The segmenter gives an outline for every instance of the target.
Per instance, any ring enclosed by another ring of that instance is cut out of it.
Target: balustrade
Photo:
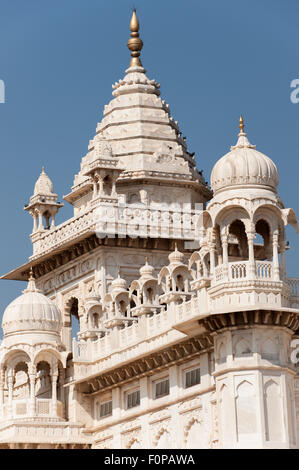
[[[154,206],[149,206],[116,204],[96,207],[91,207],[83,213],[50,230],[43,233],[33,242],[34,250],[33,258],[61,244],[65,241],[83,233],[92,227],[97,231],[109,234],[114,233],[125,233],[135,235],[141,234],[144,236],[152,236],[164,238],[182,238],[195,239],[195,227],[196,215],[200,212],[186,208],[182,210],[164,209],[158,209]]]

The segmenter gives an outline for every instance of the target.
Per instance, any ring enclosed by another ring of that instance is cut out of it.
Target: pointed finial
[[[118,269],[118,273],[117,274],[119,279],[120,277],[120,269]]]
[[[177,246],[177,242],[175,242],[175,251],[178,251]]]
[[[31,281],[35,281],[34,272],[33,274],[33,269],[31,266],[28,280],[29,282]]]
[[[243,133],[244,133],[244,123],[242,115],[241,115],[239,119],[239,124],[240,132]]]
[[[148,256],[146,256],[145,260],[145,264],[148,265]]]
[[[30,270],[29,275],[27,288],[23,291],[23,293],[36,292],[40,292],[36,287],[34,273],[33,274],[33,269],[31,266]]]
[[[130,63],[130,67],[142,66],[141,62],[139,58],[140,54],[141,49],[142,51],[143,43],[142,41],[139,37],[139,24],[135,8],[134,8],[130,24],[131,36],[127,43],[128,48],[131,52],[131,56],[132,58]]]
[[[42,174],[46,173],[45,172],[45,167],[43,165],[42,170]]]

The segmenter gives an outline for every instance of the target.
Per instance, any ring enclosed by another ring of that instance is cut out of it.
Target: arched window
[[[255,226],[256,236],[254,241],[255,259],[261,260],[270,259],[272,255],[272,247],[270,241],[270,229],[269,224],[264,220],[262,219],[257,222]]]
[[[37,369],[36,390],[36,397],[39,398],[47,398],[47,399],[51,398],[52,392],[51,384],[50,371],[50,365],[45,361],[41,361],[37,364],[36,371]]]
[[[80,327],[78,309],[78,299],[76,298],[72,298],[70,302],[70,311],[69,309],[70,314],[71,328],[72,334],[72,338],[76,338],[77,337],[77,333],[80,331]]]
[[[229,256],[239,259],[246,260],[248,259],[248,246],[247,237],[244,224],[242,221],[237,219],[230,224],[229,229]]]

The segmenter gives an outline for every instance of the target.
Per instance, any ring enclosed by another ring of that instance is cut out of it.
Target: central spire
[[[135,67],[142,66],[141,62],[139,58],[143,45],[143,41],[139,38],[139,24],[135,8],[134,8],[130,24],[131,36],[127,43],[128,48],[131,52],[131,57],[130,67]]]

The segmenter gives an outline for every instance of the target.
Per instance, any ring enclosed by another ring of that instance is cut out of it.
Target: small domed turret
[[[43,167],[40,175],[38,179],[35,184],[34,191],[34,196],[39,195],[54,195],[52,182],[48,176],[45,172],[44,167]]]
[[[53,302],[36,288],[35,281],[31,270],[27,289],[22,292],[24,293],[9,304],[4,313],[2,320],[2,326],[4,333],[4,340],[11,336],[30,336],[31,343],[36,335],[39,342],[44,336],[51,340],[55,340],[60,342],[60,333],[62,325],[62,319],[60,311]]]
[[[262,186],[270,189],[275,192],[279,182],[279,179],[277,167],[271,159],[257,150],[255,145],[251,145],[247,138],[247,134],[244,131],[244,125],[242,115],[240,118],[240,132],[238,136],[238,140],[236,145],[231,147],[231,151],[222,157],[215,165],[211,174],[211,186],[215,194],[226,189],[232,189],[233,187],[252,186],[250,187]]]

